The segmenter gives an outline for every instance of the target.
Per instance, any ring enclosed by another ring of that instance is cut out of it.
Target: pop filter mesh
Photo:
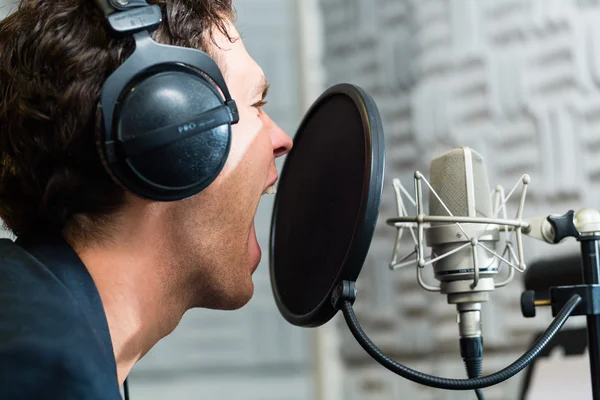
[[[334,284],[351,245],[366,196],[369,171],[366,158],[367,142],[364,123],[356,103],[346,95],[337,94],[329,97],[314,110],[297,134],[294,147],[288,157],[278,189],[271,260],[274,264],[273,277],[281,301],[293,314],[304,315],[314,310],[325,298]]]

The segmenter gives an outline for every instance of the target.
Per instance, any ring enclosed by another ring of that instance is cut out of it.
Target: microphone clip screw
[[[579,238],[581,235],[576,225],[575,220],[575,213],[573,210],[569,210],[567,213],[562,216],[551,215],[546,218],[551,225],[553,230],[554,236],[553,240],[554,244],[561,242],[564,238],[570,237]]]

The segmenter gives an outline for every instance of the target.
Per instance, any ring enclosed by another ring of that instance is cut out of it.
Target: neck
[[[142,224],[128,232],[122,231],[108,244],[79,248],[73,246],[88,269],[98,289],[108,322],[117,367],[118,381],[122,385],[135,363],[141,359],[157,342],[172,332],[178,324],[187,309],[181,298],[181,293],[175,295],[177,288],[165,282],[174,282],[173,276],[169,276],[170,264],[174,262],[165,256],[166,252],[160,246],[161,240],[158,227]]]

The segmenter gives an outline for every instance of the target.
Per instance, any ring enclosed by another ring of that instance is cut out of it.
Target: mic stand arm
[[[593,400],[600,400],[600,213],[590,209],[580,210],[576,215],[571,211],[557,221],[552,221],[557,243],[565,237],[575,237],[580,243],[582,262],[583,285],[559,286],[550,288],[550,301],[540,301],[535,299],[535,292],[527,291],[522,294],[521,301],[522,312],[525,317],[535,317],[535,306],[551,306],[554,317],[571,297],[576,295],[581,298],[580,304],[573,310],[572,315],[586,315],[587,322],[588,347]]]

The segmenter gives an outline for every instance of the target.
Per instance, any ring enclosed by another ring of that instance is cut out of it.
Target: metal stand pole
[[[600,400],[600,316],[596,315],[586,315],[587,323],[588,343],[593,400]],[[600,237],[596,236],[587,237],[583,236],[578,239],[581,242],[582,268],[584,284],[593,285],[600,284],[600,247],[599,245]]]

